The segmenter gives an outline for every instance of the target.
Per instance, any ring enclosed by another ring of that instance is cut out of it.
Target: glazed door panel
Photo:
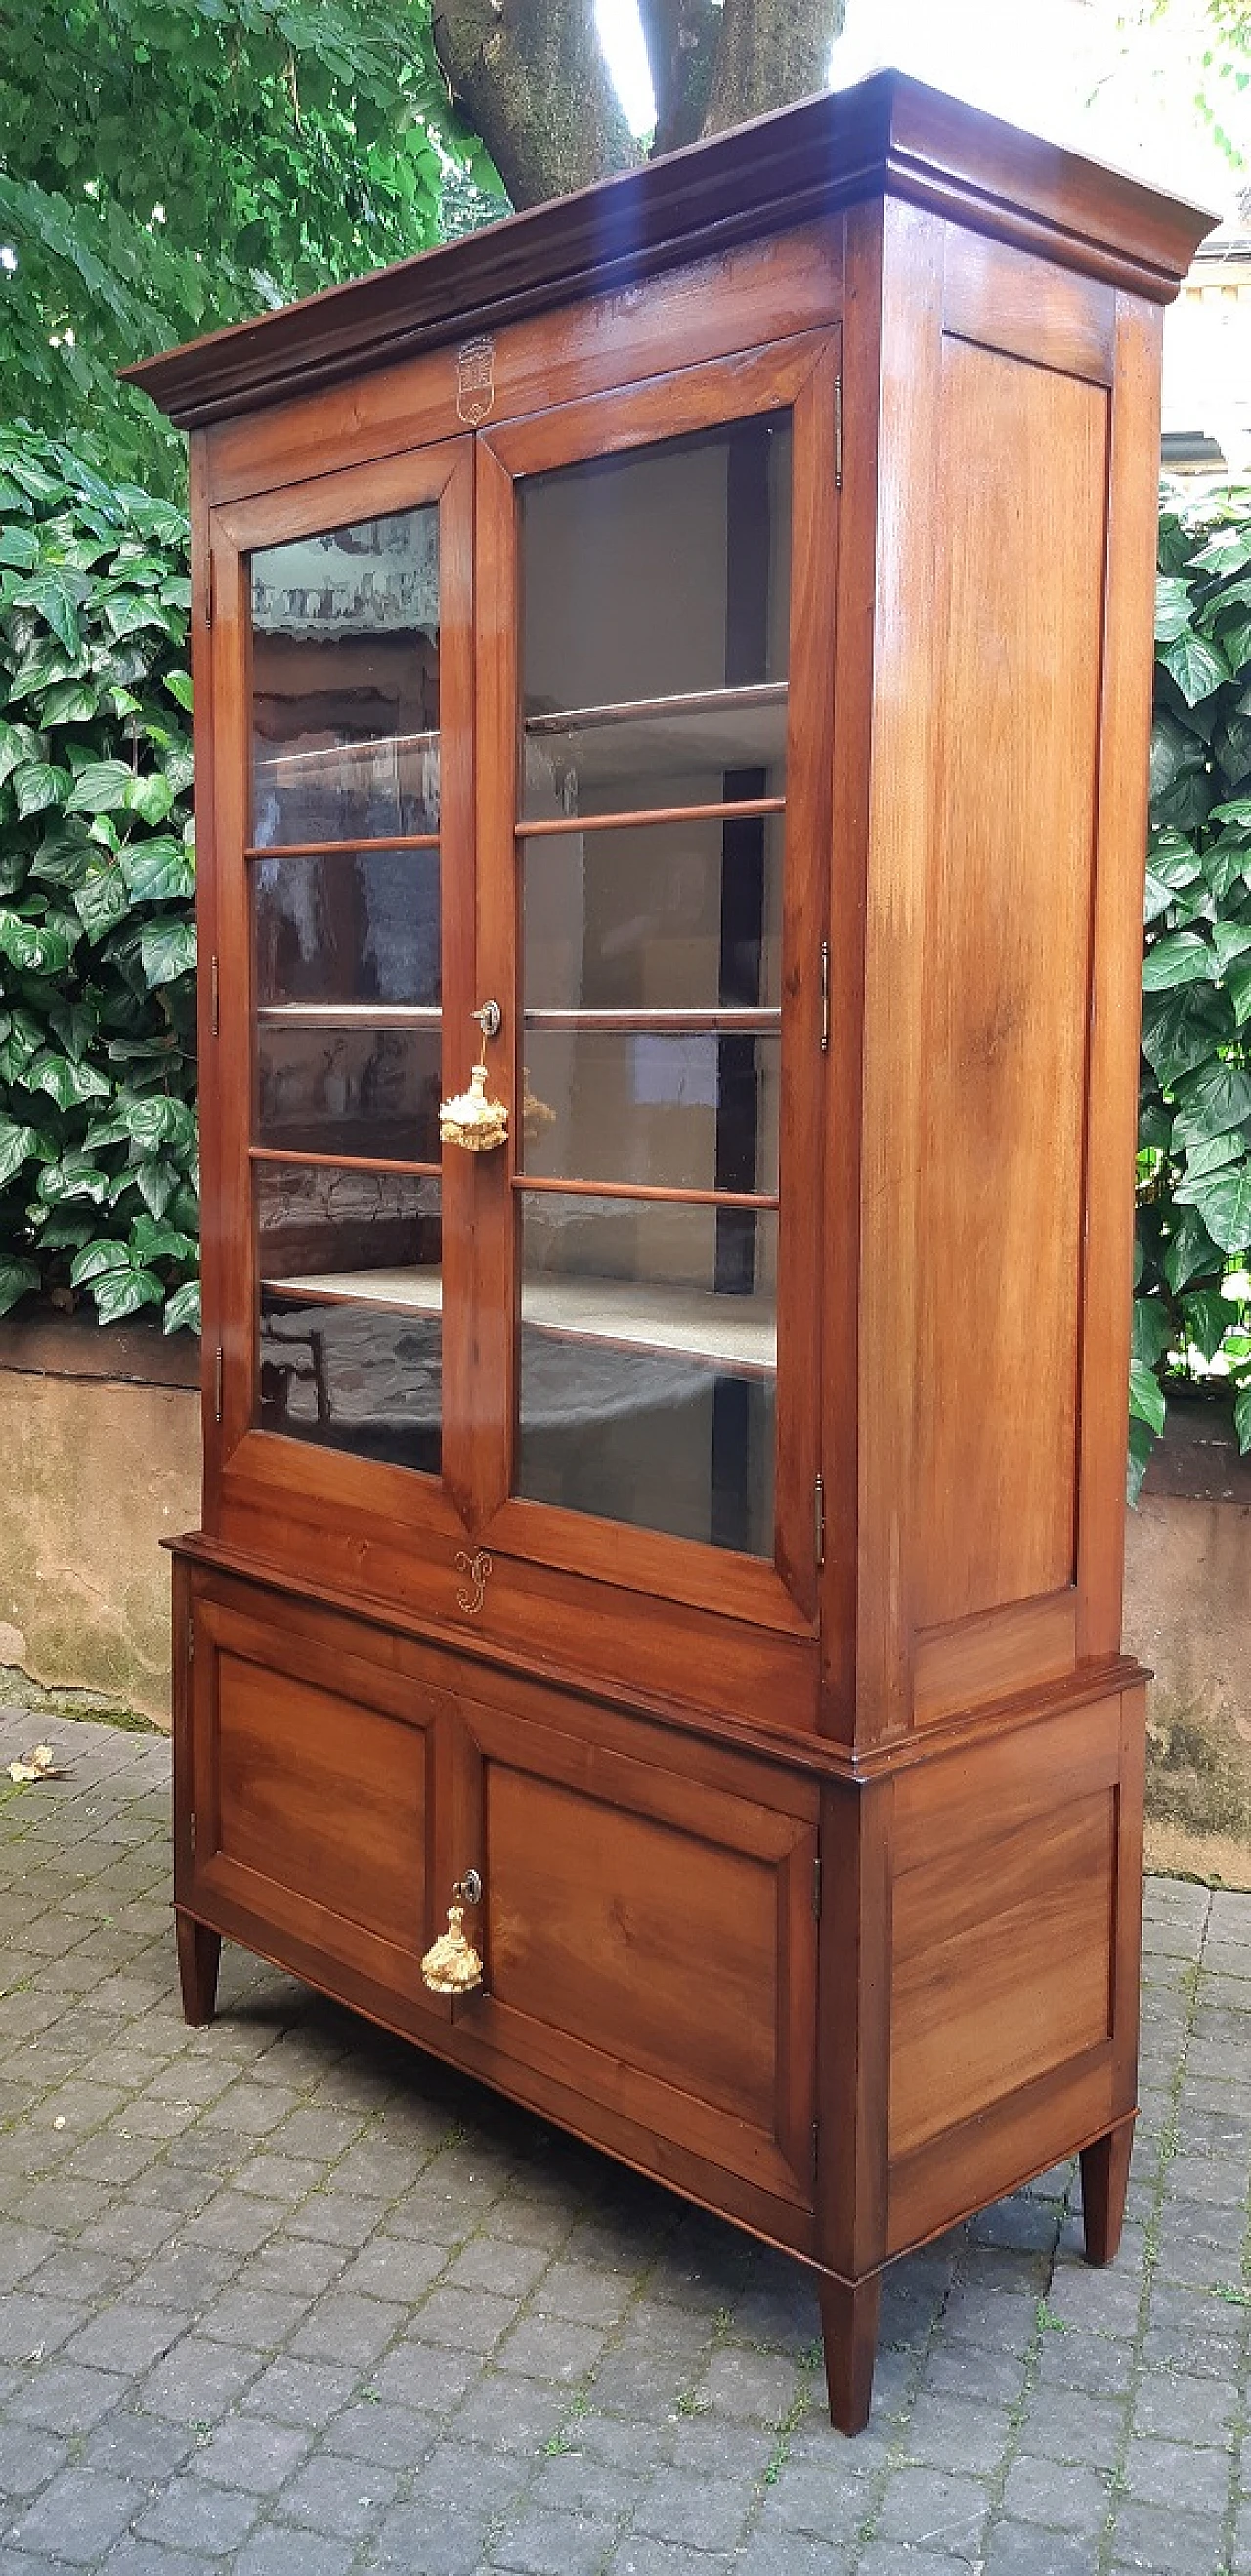
[[[479,656],[479,980],[504,1015],[487,1063],[512,1116],[507,1153],[479,1157],[474,1207],[488,1388],[475,1472],[491,1546],[781,1626],[815,1616],[819,1091],[829,835],[836,335],[825,334],[484,433],[479,442],[479,583],[502,607]]]
[[[463,1480],[458,1444],[468,1311],[464,1172],[442,1173],[438,1126],[445,1014],[459,1022],[471,994],[471,452],[459,440],[404,459],[307,482],[214,516],[215,688],[221,702],[215,809],[220,1036],[207,1071],[224,1153],[222,1443],[228,1467],[323,1508],[373,1499],[403,1525],[451,1533]]]
[[[766,1803],[770,1779],[762,1766],[759,1798],[718,1784],[715,1756],[697,1781],[572,1734],[464,1700],[460,1706],[469,1744],[460,1843],[477,1854],[484,1889],[479,1920],[486,1992],[468,2008],[474,2031],[492,2052],[540,2069],[584,2099],[804,2209],[812,2205],[815,2026],[815,1792],[792,1781],[784,1806]]]

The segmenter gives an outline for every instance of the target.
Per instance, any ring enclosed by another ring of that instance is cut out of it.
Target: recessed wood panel
[[[932,836],[927,900],[918,1229],[917,1624],[925,1628],[1062,1588],[1073,1579],[1085,1071],[1107,456],[1107,397],[1099,387],[949,338],[942,350]]]
[[[424,1924],[426,1743],[421,1729],[228,1652],[217,1659],[217,1856],[310,1900],[347,1921],[403,1947],[419,1948]]]
[[[624,1813],[532,1776],[492,1764],[486,1774],[486,1822],[491,1991],[495,2000],[595,2047],[607,2045],[636,2065],[761,2127],[773,2127],[777,2040],[778,1920],[776,1868],[756,1858],[712,1846],[653,1818]]]
[[[1006,1832],[993,1811],[977,1848],[943,1849],[897,1881],[894,1900],[890,2138],[892,2157],[907,2153],[1110,2037],[1112,1924],[1115,1889],[1116,1795],[1109,1788],[1066,1802],[1044,1823],[1035,1817]]]

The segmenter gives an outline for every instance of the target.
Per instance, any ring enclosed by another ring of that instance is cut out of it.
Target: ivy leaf
[[[1182,930],[1164,936],[1152,947],[1145,959],[1142,972],[1143,990],[1150,992],[1169,990],[1201,980],[1215,980],[1216,964],[1212,949],[1202,935],[1192,930]]]
[[[34,607],[45,620],[67,652],[78,652],[81,641],[78,611],[85,589],[83,578],[53,565],[36,573],[14,593],[14,605]]]
[[[1236,1066],[1219,1060],[1186,1077],[1177,1089],[1177,1108],[1174,1123],[1174,1144],[1179,1147],[1229,1133],[1251,1116],[1251,1075]]]
[[[1221,1255],[1209,1236],[1197,1208],[1186,1208],[1166,1246],[1163,1264],[1166,1280],[1175,1297],[1200,1272],[1220,1272],[1224,1267]]]
[[[1150,1367],[1136,1360],[1130,1367],[1130,1409],[1132,1417],[1146,1423],[1157,1436],[1164,1430],[1166,1403],[1164,1395]]]
[[[50,1050],[42,1050],[31,1062],[21,1078],[26,1089],[43,1091],[53,1098],[63,1111],[90,1098],[108,1095],[109,1087],[107,1080],[93,1065],[75,1062]]]
[[[151,826],[157,826],[166,819],[174,801],[175,790],[166,774],[159,773],[134,777],[129,784],[124,801],[126,809]]]
[[[108,1188],[108,1180],[88,1153],[76,1149],[47,1164],[41,1172],[36,1186],[38,1198],[46,1205],[55,1206],[66,1200],[85,1198],[97,1205],[103,1204]]]
[[[196,1124],[194,1113],[185,1102],[161,1091],[140,1096],[124,1095],[118,1100],[118,1112],[131,1139],[148,1153],[163,1145],[170,1145],[176,1149],[191,1147],[195,1142]]]
[[[124,917],[129,907],[128,893],[120,867],[115,864],[90,870],[72,896],[75,908],[92,944],[96,945],[117,922]]]
[[[86,1244],[71,1264],[70,1275],[71,1284],[76,1287],[83,1286],[109,1269],[130,1266],[130,1256],[127,1242],[107,1237],[95,1237]]]
[[[1218,920],[1213,924],[1212,940],[1218,966],[1223,975],[1229,964],[1251,948],[1251,922],[1231,920]]]
[[[164,1304],[165,1290],[160,1279],[146,1269],[127,1266],[103,1271],[89,1283],[89,1291],[96,1305],[98,1318],[101,1323],[115,1322],[149,1304]]]
[[[1251,798],[1242,797],[1226,801],[1211,808],[1211,820],[1251,830]]]
[[[19,1007],[6,1015],[7,1023],[4,1035],[0,1040],[0,1082],[13,1083],[19,1080],[23,1068],[38,1051],[43,1035],[41,1023],[33,1014]]]
[[[65,917],[60,915],[38,923],[22,919],[12,912],[0,908],[0,950],[15,967],[38,974],[61,974],[68,966],[75,942],[64,925]]]
[[[1175,1329],[1167,1308],[1158,1297],[1135,1298],[1132,1310],[1131,1359],[1152,1372],[1169,1349],[1173,1340]]]
[[[186,902],[195,894],[195,861],[184,845],[169,836],[159,836],[150,841],[131,844],[123,853],[121,863],[130,897],[137,902]]]
[[[163,673],[163,685],[179,706],[190,713],[192,707],[193,697],[191,674],[185,669],[180,668]]]
[[[197,956],[196,926],[193,921],[176,920],[155,922],[143,928],[140,940],[140,952],[144,976],[150,990],[194,969]]]
[[[156,1220],[148,1213],[135,1217],[130,1230],[130,1251],[136,1263],[143,1265],[159,1259],[171,1259],[181,1262],[194,1261],[197,1257],[197,1246],[191,1238],[174,1225]]]
[[[1226,657],[1217,645],[1187,628],[1161,647],[1158,659],[1171,675],[1187,704],[1193,706],[1210,696],[1214,690],[1233,675]]]
[[[181,1329],[190,1329],[198,1335],[201,1331],[201,1283],[198,1278],[183,1283],[166,1301],[163,1320],[163,1332],[169,1334]]]
[[[1182,1181],[1174,1191],[1175,1204],[1193,1204],[1198,1210],[1208,1232],[1221,1251],[1233,1258],[1251,1248],[1251,1156],[1212,1174]]]
[[[1172,642],[1191,624],[1192,604],[1189,582],[1182,577],[1159,575],[1156,583],[1155,632],[1157,642]]]
[[[8,1186],[37,1153],[39,1144],[37,1132],[30,1126],[16,1121],[0,1112],[0,1191]]]
[[[90,681],[70,678],[51,686],[41,703],[40,720],[45,727],[92,722],[98,711],[100,694],[97,686]]]
[[[1132,1415],[1129,1424],[1126,1488],[1126,1499],[1131,1508],[1136,1506],[1144,1477],[1155,1443],[1155,1437],[1149,1424]]]
[[[32,529],[10,526],[0,527],[0,565],[30,571],[39,558],[39,541]]]
[[[141,1161],[135,1166],[131,1176],[138,1187],[145,1204],[154,1218],[160,1218],[172,1202],[179,1187],[179,1176],[176,1167],[160,1157],[152,1157]]]
[[[1186,1151],[1186,1176],[1191,1179],[1213,1172],[1240,1158],[1247,1149],[1247,1139],[1240,1129],[1189,1146]]]
[[[68,783],[65,773],[44,762],[31,762],[13,771],[11,784],[19,818],[25,820],[50,807],[62,803]]]
[[[38,1265],[30,1260],[0,1253],[0,1316],[7,1314],[22,1296],[39,1287],[41,1277]]]
[[[1235,1427],[1239,1442],[1240,1451],[1244,1454],[1251,1448],[1251,1382],[1240,1389],[1235,1401],[1234,1414]]]
[[[134,773],[126,763],[114,757],[90,763],[82,769],[66,802],[66,813],[107,814],[124,808]]]
[[[98,1019],[96,1011],[86,1002],[54,998],[48,1004],[47,1019],[67,1054],[75,1064],[81,1061],[88,1047],[98,1036]]]
[[[1228,1033],[1228,1024],[1217,995],[1206,987],[1166,996],[1148,996],[1143,1012],[1142,1047],[1162,1086],[1171,1092],[1182,1078],[1211,1058]]]
[[[1251,957],[1241,961],[1228,970],[1225,979],[1226,988],[1234,1005],[1236,1023],[1241,1028],[1251,1016]]]
[[[1205,1361],[1210,1363],[1219,1350],[1227,1328],[1234,1319],[1235,1309],[1219,1290],[1202,1290],[1182,1300],[1183,1320],[1187,1338],[1200,1352]]]

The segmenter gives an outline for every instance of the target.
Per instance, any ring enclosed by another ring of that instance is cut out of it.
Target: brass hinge
[[[214,1419],[216,1424],[220,1425],[223,1418],[224,1366],[223,1345],[218,1344],[215,1351],[214,1376]]]
[[[828,940],[822,940],[820,952],[821,1033],[820,1041],[822,1054],[828,1051],[830,1028],[830,950]]]
[[[210,628],[213,624],[215,605],[215,559],[210,552],[208,560],[204,600],[205,625]]]
[[[823,1569],[825,1558],[825,1503],[823,1477],[818,1471],[814,1485],[814,1533],[816,1566]]]
[[[188,1836],[190,1857],[194,1860],[196,1856],[197,1836],[197,1819],[193,1810],[188,1818]]]
[[[819,2134],[819,2123],[815,2119],[812,2124],[811,2133],[812,2174],[815,2180],[818,2168]]]
[[[841,370],[836,374],[834,393],[835,421],[835,489],[841,490],[843,482],[843,380]]]
[[[195,1637],[194,1614],[189,1612],[187,1617],[186,1630],[186,1654],[188,1663],[194,1660],[195,1646]]]
[[[214,952],[210,961],[210,997],[211,1035],[216,1040],[219,1035],[219,958]]]
[[[812,1908],[814,1919],[820,1920],[822,1901],[822,1863],[819,1856],[813,1862]]]

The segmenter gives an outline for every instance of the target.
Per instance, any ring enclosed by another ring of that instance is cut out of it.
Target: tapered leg
[[[826,2275],[818,2283],[830,2417],[835,2428],[850,2437],[863,2430],[868,2420],[877,2347],[880,2304],[880,2274],[873,2274],[854,2284]]]
[[[1132,2116],[1080,2153],[1085,2257],[1092,2266],[1105,2266],[1115,2259],[1121,2237],[1135,2120]]]
[[[179,1970],[184,2018],[192,2027],[210,2023],[214,2016],[221,1945],[221,1936],[181,1910],[176,1912],[176,1932]]]

